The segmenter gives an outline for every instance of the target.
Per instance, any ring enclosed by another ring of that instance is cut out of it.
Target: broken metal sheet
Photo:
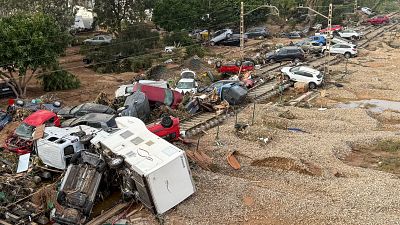
[[[29,166],[30,153],[29,153],[27,154],[26,154],[19,156],[19,160],[17,169],[17,173],[19,173],[24,172],[28,170]]]

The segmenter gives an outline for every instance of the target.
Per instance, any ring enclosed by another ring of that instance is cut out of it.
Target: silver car
[[[86,45],[99,45],[110,44],[112,40],[112,37],[108,35],[98,35],[94,37],[89,39],[84,40],[83,43]]]
[[[210,43],[213,47],[217,42],[224,40],[224,39],[229,38],[232,36],[233,32],[231,29],[221,29],[223,30],[219,30],[214,33],[213,37],[210,41]]]

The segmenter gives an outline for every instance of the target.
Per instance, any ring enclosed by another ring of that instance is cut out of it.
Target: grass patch
[[[380,140],[374,145],[374,149],[377,150],[389,152],[399,152],[400,150],[400,141],[398,140]]]

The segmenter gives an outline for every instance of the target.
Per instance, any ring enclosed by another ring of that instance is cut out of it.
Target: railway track
[[[249,90],[248,95],[249,101],[235,109],[219,115],[215,115],[215,113],[199,113],[181,121],[181,132],[184,136],[189,137],[200,134],[226,120],[228,117],[233,116],[240,111],[251,102],[255,101],[257,102],[265,100],[277,95],[282,91],[288,88],[289,84],[278,85],[279,83],[272,74],[279,71],[282,67],[295,65],[290,62],[286,62],[276,65],[265,65],[256,73],[261,77],[267,81]],[[394,23],[389,25],[378,27],[378,29],[373,29],[377,26],[370,25],[366,26],[364,32],[364,38],[357,43],[360,48],[364,47],[373,39],[382,35],[386,32],[394,30],[397,27],[398,23],[397,21]],[[328,59],[324,57],[311,58],[307,63],[310,66],[319,69],[323,67],[328,62],[330,66],[336,64],[342,61],[344,57],[338,55],[332,56]],[[400,13],[397,12],[389,14],[389,17],[392,18]]]

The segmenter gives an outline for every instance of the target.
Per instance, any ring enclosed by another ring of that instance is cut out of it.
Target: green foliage
[[[46,73],[48,72],[46,72],[39,75],[38,78],[42,86],[44,91],[49,91],[66,90],[78,88],[80,87],[80,80],[74,75],[66,71],[61,69],[57,66],[51,68],[51,71],[55,71],[53,72]]]
[[[164,45],[167,46],[186,46],[191,45],[194,43],[192,38],[190,36],[189,38],[188,32],[184,32],[182,31],[180,32],[172,32],[164,38]]]
[[[124,29],[120,33],[116,40],[109,45],[95,47],[91,46],[82,46],[80,52],[86,54],[86,57],[92,61],[94,70],[101,73],[137,71],[150,67],[149,63],[151,64],[153,56],[147,57],[135,57],[140,55],[147,54],[150,50],[159,46],[159,42],[160,40],[158,32],[153,32],[148,25],[141,23],[135,23],[129,25]]]
[[[63,30],[67,30],[74,22],[74,17],[72,8],[68,6],[69,0],[0,0],[0,16],[2,14],[8,16],[20,14],[31,14],[42,13],[48,16],[53,18],[56,22]]]
[[[68,44],[70,35],[66,32],[63,32],[61,28],[53,18],[39,13],[34,15],[17,15],[0,19],[0,63],[3,69],[0,73],[1,78],[10,80],[12,88],[17,96],[24,96],[26,93],[26,87],[31,79],[40,68],[48,68],[53,65],[57,64],[57,59],[59,55],[63,53]]]
[[[144,0],[96,0],[96,2],[94,10],[97,14],[99,21],[98,19],[99,24],[104,25],[110,30],[118,34],[123,30],[123,22],[126,21],[130,22],[139,21],[143,20],[146,16],[144,12],[145,8]]]
[[[198,45],[193,45],[195,46],[190,46],[186,48],[186,54],[187,54],[186,58],[189,58],[196,55],[201,58],[203,58],[205,55],[205,50],[202,46]]]

